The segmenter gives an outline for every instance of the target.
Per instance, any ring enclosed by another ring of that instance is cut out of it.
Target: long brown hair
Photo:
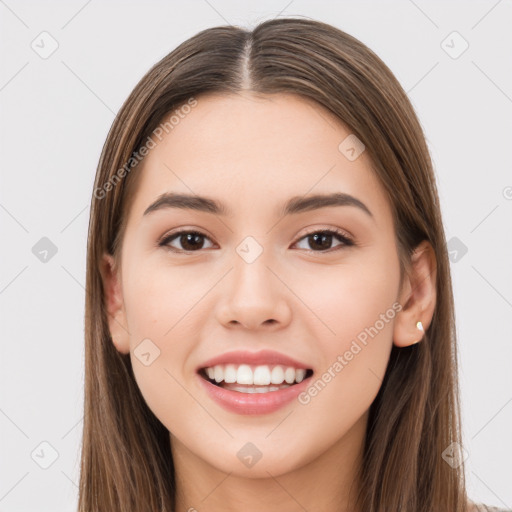
[[[406,348],[393,347],[383,383],[370,409],[358,498],[358,509],[363,512],[462,512],[467,509],[463,465],[447,464],[442,453],[453,443],[461,444],[455,320],[450,270],[435,178],[423,131],[411,104],[396,78],[380,58],[360,41],[329,24],[302,18],[281,18],[263,22],[250,31],[229,25],[203,30],[177,47],[149,70],[123,104],[109,132],[98,165],[91,205],[87,259],[85,333],[85,404],[79,499],[79,512],[169,512],[175,510],[175,476],[168,431],[146,405],[134,378],[129,354],[120,354],[114,347],[109,333],[100,268],[101,255],[108,250],[119,263],[127,210],[136,188],[141,149],[157,132],[159,124],[176,109],[190,109],[204,92],[235,93],[248,89],[258,94],[292,93],[313,99],[331,111],[363,142],[391,204],[402,276],[410,270],[410,256],[420,242],[427,239],[434,249],[437,263],[436,306],[432,320],[422,342]]]

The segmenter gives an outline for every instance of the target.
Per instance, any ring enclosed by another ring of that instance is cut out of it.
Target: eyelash
[[[335,235],[336,238],[344,244],[333,249],[321,250],[316,251],[311,249],[305,251],[312,253],[329,253],[345,247],[349,247],[357,245],[352,238],[348,237],[345,233],[340,230],[334,229],[327,229],[323,230],[317,230],[307,233],[295,242],[294,245],[305,238],[315,234],[322,233],[322,234]],[[209,239],[209,237],[200,231],[192,230],[181,230],[164,237],[158,244],[159,247],[164,247],[175,253],[180,253],[189,254],[199,252],[201,249],[193,251],[188,251],[174,248],[168,245],[170,242],[184,234],[194,234]]]

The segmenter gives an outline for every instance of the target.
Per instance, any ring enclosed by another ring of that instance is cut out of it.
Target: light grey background
[[[435,165],[447,237],[450,241],[460,352],[464,437],[468,451],[467,470],[469,494],[474,500],[512,508],[512,371],[512,248],[511,238],[512,203],[511,146],[512,77],[510,70],[512,40],[510,0],[433,2],[421,1],[277,1],[239,2],[223,0],[111,2],[89,1],[47,2],[0,0],[1,64],[0,68],[1,150],[0,220],[3,251],[0,269],[0,303],[2,318],[0,353],[0,512],[75,510],[82,425],[84,282],[89,205],[98,157],[116,112],[137,82],[150,67],[181,42],[205,28],[228,23],[249,27],[275,16],[303,15],[333,24],[363,41],[387,63],[408,93],[424,127]],[[43,263],[32,249],[45,236],[58,250]],[[55,52],[47,57],[53,39],[59,44]],[[468,253],[454,252],[465,245]],[[460,56],[465,41],[470,45]]]

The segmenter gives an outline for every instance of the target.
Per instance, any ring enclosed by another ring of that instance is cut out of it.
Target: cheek
[[[185,389],[188,385],[190,368],[186,368],[185,365],[194,349],[194,318],[199,308],[195,307],[205,293],[204,286],[196,280],[192,280],[182,271],[154,265],[138,265],[136,275],[132,274],[124,287],[125,301],[128,329],[130,334],[131,360],[136,382],[148,406],[159,420],[170,430],[176,420],[176,411],[190,410],[195,404]]]
[[[183,422],[182,415],[183,411],[194,411],[195,403],[191,396],[186,390],[186,383],[178,370],[172,367],[166,354],[163,350],[161,354],[150,366],[144,366],[133,354],[131,359],[136,382],[146,404],[153,413],[169,432],[176,432],[181,436],[186,435],[186,429],[180,428]],[[186,424],[190,421],[194,421],[194,414],[188,414]]]
[[[317,319],[315,330],[317,340],[323,340],[325,352],[331,355],[348,349],[352,340],[358,338],[363,344],[365,339],[390,338],[396,311],[394,307],[397,291],[398,276],[392,266],[378,265],[371,265],[366,261],[362,260],[356,264],[328,268],[329,272],[317,272],[314,278],[302,282],[298,296],[303,298],[312,314],[311,318]]]
[[[381,280],[376,282],[371,274],[354,272],[352,267],[352,272],[340,280],[338,285],[330,284],[322,299],[320,284],[308,297],[318,297],[312,308],[316,311],[322,322],[314,322],[315,339],[322,362],[310,385],[299,397],[298,411],[308,420],[301,422],[302,428],[300,434],[305,439],[316,437],[321,430],[322,436],[315,448],[319,454],[348,433],[361,421],[379,392],[388,362],[392,344],[393,325],[397,310],[393,307],[394,301],[393,286]]]
[[[175,268],[148,260],[135,267],[127,282],[124,290],[126,311],[129,325],[138,334],[150,331],[152,335],[162,340],[172,337],[172,332],[187,316],[193,305],[199,301],[204,292],[204,286],[199,279],[195,279],[190,274],[177,267]]]
[[[349,410],[362,412],[370,406],[380,387],[387,365],[392,347],[393,327],[396,315],[400,308],[396,300],[395,280],[399,278],[392,266],[386,268],[381,264],[372,266],[362,261],[360,265],[349,265],[340,267],[328,277],[310,281],[307,295],[308,305],[315,315],[309,323],[312,327],[321,361],[320,370],[314,380],[317,386],[310,386],[309,392],[304,396],[303,404],[311,402],[311,409],[321,414],[322,409],[327,410],[334,404],[339,404]]]
[[[126,304],[126,312],[130,335],[130,343],[132,351],[137,357],[138,347],[142,340],[150,340],[156,346],[155,351],[159,356],[155,359],[156,367],[162,367],[163,372],[166,368],[173,373],[181,374],[183,364],[190,349],[191,337],[187,330],[187,326],[194,313],[191,302],[195,296],[194,292],[186,288],[183,277],[180,278],[179,273],[153,267],[144,272],[142,268],[137,279],[133,281],[128,290]],[[146,344],[151,348],[151,343]]]

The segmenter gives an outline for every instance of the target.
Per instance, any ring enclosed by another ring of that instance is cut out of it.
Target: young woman
[[[100,158],[91,205],[87,262],[85,407],[79,502],[80,512],[218,511],[463,512],[480,510],[466,498],[460,428],[454,309],[449,264],[434,173],[422,130],[406,94],[387,66],[361,42],[331,25],[306,19],[266,20],[251,31],[229,26],[203,30],[158,62],[139,82],[114,121]]]

